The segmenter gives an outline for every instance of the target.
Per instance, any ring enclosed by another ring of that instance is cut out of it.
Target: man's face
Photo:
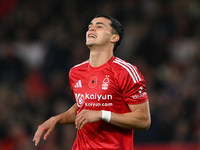
[[[91,22],[88,27],[88,31],[86,33],[86,45],[90,47],[91,46],[96,45],[100,46],[105,45],[111,43],[112,31],[112,27],[110,26],[111,22],[109,19],[102,17],[98,17],[100,18],[94,18]]]

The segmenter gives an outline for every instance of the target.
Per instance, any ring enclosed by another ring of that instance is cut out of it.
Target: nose
[[[93,27],[92,25],[89,29],[89,31],[95,31],[94,25]]]

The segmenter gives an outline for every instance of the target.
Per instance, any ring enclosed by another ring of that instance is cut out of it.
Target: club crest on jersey
[[[92,88],[96,87],[97,83],[97,77],[96,76],[92,76],[89,81],[88,85],[91,89]]]
[[[108,89],[109,79],[109,77],[111,76],[107,75],[106,76],[102,82],[102,88],[103,90],[107,90]]]

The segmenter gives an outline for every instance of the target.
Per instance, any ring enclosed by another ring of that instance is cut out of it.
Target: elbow
[[[139,124],[135,126],[136,125],[132,126],[131,125],[131,129],[136,130],[134,129],[139,130],[148,130],[149,129],[151,124],[151,120],[149,118],[145,118],[145,119],[139,121],[140,123]]]
[[[148,130],[149,129],[151,124],[151,120],[150,116],[146,116],[146,114],[145,117],[142,117],[144,118],[140,120],[140,125],[138,129],[141,130]]]
[[[143,130],[148,130],[150,127],[151,123],[151,119],[149,118],[145,120],[147,121],[144,122],[144,125]]]
[[[151,123],[149,122],[144,128],[144,130],[148,130],[150,127]]]
[[[150,128],[151,122],[151,118],[150,113],[146,115],[145,116],[143,122],[144,120],[144,126],[143,130],[148,130]]]

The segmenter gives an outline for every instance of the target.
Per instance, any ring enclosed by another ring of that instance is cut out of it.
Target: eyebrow
[[[106,26],[104,23],[100,22],[96,22],[96,24],[100,24]],[[91,21],[88,26],[93,25],[93,23]]]

